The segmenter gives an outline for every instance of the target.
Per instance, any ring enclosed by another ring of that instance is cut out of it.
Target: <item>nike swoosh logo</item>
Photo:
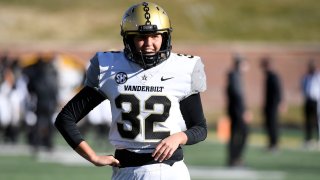
[[[167,78],[161,77],[161,81],[164,81],[169,80],[175,77],[171,77]]]

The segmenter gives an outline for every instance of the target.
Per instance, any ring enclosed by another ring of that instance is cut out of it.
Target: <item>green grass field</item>
[[[184,148],[185,154],[185,160],[191,171],[192,179],[196,180],[199,179],[273,179],[296,180],[317,180],[320,176],[320,150],[303,150],[300,146],[301,142],[299,137],[300,131],[285,131],[281,139],[281,147],[278,153],[271,154],[265,151],[262,144],[263,135],[259,132],[253,132],[250,137],[250,142],[244,157],[247,167],[239,173],[239,169],[229,169],[225,167],[226,151],[226,145],[218,142],[215,136],[214,132],[210,132],[206,141],[194,146],[189,146]],[[33,156],[23,155],[9,155],[0,154],[0,180],[57,180],[74,179],[81,180],[110,179],[111,171],[111,167],[96,167],[89,165],[83,165],[82,163],[70,165],[65,165],[58,163],[41,162]],[[60,146],[66,145],[58,135],[57,142]],[[195,174],[194,168],[200,170],[201,176]],[[210,170],[212,174],[219,173],[219,176],[210,177]],[[94,147],[101,151],[107,147]],[[202,172],[201,169],[207,170]]]

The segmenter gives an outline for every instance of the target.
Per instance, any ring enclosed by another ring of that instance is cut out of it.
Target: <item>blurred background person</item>
[[[231,121],[231,134],[228,146],[228,153],[227,166],[232,167],[243,166],[243,161],[242,157],[244,152],[247,141],[248,131],[248,123],[251,119],[249,111],[247,111],[244,94],[244,91],[242,79],[242,73],[248,70],[248,65],[244,58],[238,55],[234,55],[233,60],[233,67],[228,74],[226,94],[227,94],[227,112]]]
[[[317,68],[313,59],[310,59],[310,60],[307,66],[307,71],[305,75],[303,76],[301,84],[302,91],[304,98],[304,113],[305,125],[304,130],[305,134],[304,139],[304,144],[306,148],[308,148],[312,147],[312,137],[314,132],[318,133],[317,134],[315,138],[319,140],[319,115],[320,87],[320,74],[317,69]]]
[[[54,145],[53,142],[53,117],[56,111],[58,104],[58,77],[57,70],[54,64],[54,57],[51,55],[39,55],[39,56],[35,63],[25,68],[25,73],[28,79],[27,87],[30,94],[32,103],[29,104],[35,104],[34,111],[36,117],[36,121],[34,125],[30,127],[29,134],[29,144],[33,146],[37,152],[41,146],[48,150],[52,150]]]
[[[13,137],[11,138],[8,137],[10,130],[11,122],[13,113],[12,111],[10,99],[11,93],[14,83],[14,77],[13,73],[9,67],[9,59],[8,54],[4,53],[1,55],[0,70],[1,75],[0,82],[0,119],[1,135],[1,139],[5,142],[11,141],[15,141]]]
[[[11,118],[10,124],[8,126],[6,130],[5,136],[8,141],[9,142],[13,143],[17,143],[18,141],[19,135],[23,129],[23,125],[25,114],[25,105],[26,99],[28,95],[26,83],[25,79],[22,74],[22,69],[20,66],[17,58],[12,58],[9,65],[9,70],[12,75],[12,84],[10,93],[9,98],[9,102],[8,106],[10,106],[12,115]]]
[[[27,94],[26,88],[26,84],[22,75],[22,70],[18,62],[18,58],[10,58],[6,54],[1,57],[1,70],[0,93],[0,123],[3,130],[3,134],[2,134],[4,142],[7,143],[15,144],[18,142],[19,134],[20,134],[24,117],[25,103],[25,98]]]
[[[263,112],[264,126],[267,134],[268,140],[267,150],[272,151],[272,152],[278,149],[279,133],[279,106],[281,102],[282,98],[282,88],[280,79],[278,75],[272,66],[272,61],[270,57],[266,56],[261,59],[261,68],[264,74],[264,87]]]

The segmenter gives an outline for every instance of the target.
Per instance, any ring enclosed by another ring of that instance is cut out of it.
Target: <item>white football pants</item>
[[[190,175],[187,167],[183,161],[184,160],[176,162],[172,166],[162,163],[147,165],[136,167],[132,167],[122,168],[114,167],[113,170],[112,180],[190,180]]]

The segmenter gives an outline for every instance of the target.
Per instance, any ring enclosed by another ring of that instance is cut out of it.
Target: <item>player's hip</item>
[[[130,167],[122,168],[114,167],[113,170],[112,180],[120,180],[124,179],[129,180],[150,180],[148,179],[156,180],[161,179],[172,180],[190,180],[190,177],[189,172],[183,160],[181,160],[176,162],[171,166],[167,164],[163,163],[152,164],[135,167]]]

